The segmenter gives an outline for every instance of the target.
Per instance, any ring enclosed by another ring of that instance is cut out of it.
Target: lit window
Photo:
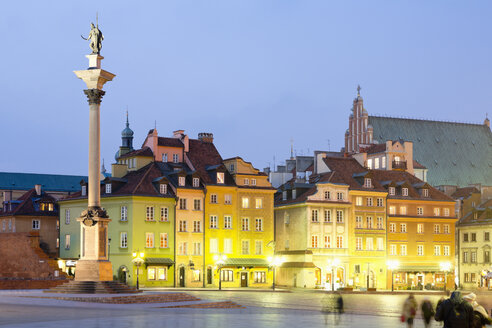
[[[215,238],[211,238],[210,240],[209,238],[210,246],[210,253],[218,253],[218,240]]]
[[[210,218],[210,228],[217,228],[217,216],[215,215],[211,215]]]
[[[161,207],[160,210],[160,221],[165,222],[169,221],[168,220],[168,216],[169,212],[168,207]]]
[[[179,186],[185,186],[185,177],[179,177]]]
[[[439,216],[440,214],[440,208],[434,208],[434,216]]]
[[[445,234],[449,234],[450,232],[450,225],[448,224],[444,224],[443,227],[443,233]]]
[[[356,250],[362,250],[362,238],[360,237],[356,237]]]
[[[233,280],[233,270],[221,270],[221,280],[224,282],[232,282]]]
[[[449,216],[450,213],[449,208],[444,208],[444,216],[447,216],[445,217]]]
[[[440,225],[438,224],[434,224],[434,234],[439,234],[440,232]]]
[[[389,209],[389,214],[394,215],[396,214],[396,207],[394,206],[390,206]]]
[[[261,218],[256,218],[255,221],[256,225],[255,223],[255,231],[259,231],[257,232],[263,231],[263,219]]]
[[[450,246],[443,246],[443,255],[445,256],[449,256],[450,254]]]
[[[255,271],[254,274],[254,282],[257,283],[266,283],[266,272],[262,271]]]
[[[228,194],[227,193],[224,197],[224,204],[229,205],[233,204],[232,203],[232,195]]]
[[[424,232],[424,224],[420,223],[418,224],[417,225],[417,233],[419,234],[423,234]]]
[[[105,186],[105,190],[106,194],[111,194],[112,186],[111,184],[106,184]]]
[[[440,256],[440,246],[438,245],[434,245],[434,256]]]
[[[160,248],[168,248],[168,234],[166,233],[160,233]]]
[[[366,250],[371,251],[373,250],[373,239],[372,237],[368,237],[367,239],[366,237]]]
[[[224,173],[222,172],[217,172],[217,184],[224,184],[225,180],[224,177]]]
[[[383,238],[377,238],[377,250],[384,250],[384,242]]]
[[[393,244],[391,244],[390,247],[390,255],[397,255],[397,246]]]
[[[200,179],[198,178],[193,178],[193,187],[199,187]]]
[[[343,248],[343,236],[339,235],[338,237],[337,235],[337,248]]]
[[[201,255],[201,243],[199,242],[194,242],[193,245],[193,255],[197,255],[197,256]]]
[[[249,240],[242,240],[242,254],[244,255],[248,255],[250,253]]]
[[[386,157],[382,157],[381,160],[381,166],[382,168],[386,168]]]
[[[123,221],[127,221],[127,219],[128,215],[127,217],[128,212],[127,210],[127,206],[121,206],[120,209],[120,220]]]
[[[407,245],[402,245],[404,244],[400,245],[400,255],[405,256],[407,255]]]
[[[424,254],[424,246],[422,245],[418,245],[417,248],[417,255],[419,256],[423,256]]]
[[[258,255],[262,255],[263,253],[263,241],[259,240],[256,240],[255,243],[255,254]]]
[[[375,158],[374,161],[374,167],[375,169],[379,169],[379,158]]]
[[[167,184],[160,184],[160,193],[163,194],[167,194]]]
[[[128,243],[127,236],[127,232],[121,232],[120,235],[120,248],[127,248]]]
[[[318,248],[318,236],[316,235],[312,235],[311,238],[311,247],[314,248]]]
[[[249,198],[247,197],[242,197],[242,208],[249,208]]]
[[[331,239],[329,235],[325,235],[324,238],[324,247],[327,248],[331,248]]]
[[[356,206],[363,206],[363,201],[362,197],[358,196],[357,198],[356,196]]]
[[[407,207],[405,206],[401,206],[400,209],[400,215],[406,215],[407,213]]]
[[[181,242],[180,244],[179,242],[178,253],[180,255],[187,255],[187,242]]]
[[[367,159],[367,167],[370,169],[372,169],[372,159]]]
[[[233,253],[233,248],[232,239],[228,238],[227,238],[225,239],[224,240],[224,253],[231,254],[229,253]]]
[[[154,248],[154,233],[148,232],[146,234],[146,248]]]
[[[71,239],[69,234],[66,234],[65,237],[65,249],[68,250],[70,249],[70,239]]]
[[[255,203],[255,207],[256,209],[260,209],[263,208],[263,199],[261,198],[256,198]]]

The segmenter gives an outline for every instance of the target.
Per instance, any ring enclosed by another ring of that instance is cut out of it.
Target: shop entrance
[[[248,285],[248,273],[246,272],[241,272],[241,287],[247,287]]]

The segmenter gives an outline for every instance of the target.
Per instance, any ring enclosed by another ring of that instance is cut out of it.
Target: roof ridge
[[[142,176],[139,182],[135,187],[132,192],[132,194],[134,194],[143,182],[143,181],[147,176],[149,173],[155,162],[151,162],[151,166],[150,164],[147,170]]]
[[[375,115],[369,115],[369,117],[373,117],[387,119],[397,119],[406,120],[419,121],[423,121],[439,123],[461,124],[465,125],[484,126],[486,126],[482,123],[461,122],[455,121],[451,121],[441,120],[431,119],[419,118],[405,117],[389,116],[385,116],[381,114],[377,114]]]

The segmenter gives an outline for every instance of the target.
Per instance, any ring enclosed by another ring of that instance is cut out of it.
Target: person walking
[[[403,304],[402,318],[402,322],[406,322],[408,328],[412,328],[417,309],[417,303],[415,298],[413,294],[410,294]]]
[[[340,323],[341,315],[344,311],[344,304],[343,299],[341,293],[339,293],[337,294],[336,303],[336,324]]]
[[[434,317],[436,321],[444,321],[444,328],[473,328],[473,309],[471,305],[466,301],[462,297],[460,291],[454,291],[449,298],[440,303],[440,304],[437,308],[436,313]]]
[[[431,319],[435,314],[435,312],[432,304],[428,298],[427,298],[422,302],[421,307],[422,313],[424,320],[424,324],[425,328],[426,328],[430,327],[430,323]]]
[[[488,325],[492,324],[492,319],[488,314],[484,307],[478,304],[476,300],[476,296],[473,292],[469,294],[464,296],[463,299],[465,300],[472,306],[474,318],[473,319],[473,326],[470,328],[482,328]]]

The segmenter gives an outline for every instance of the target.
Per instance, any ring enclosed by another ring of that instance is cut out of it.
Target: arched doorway
[[[119,267],[118,272],[118,280],[120,283],[127,284],[128,268],[125,266],[123,265]]]
[[[186,267],[182,266],[179,269],[179,286],[181,287],[185,287],[185,268]]]

